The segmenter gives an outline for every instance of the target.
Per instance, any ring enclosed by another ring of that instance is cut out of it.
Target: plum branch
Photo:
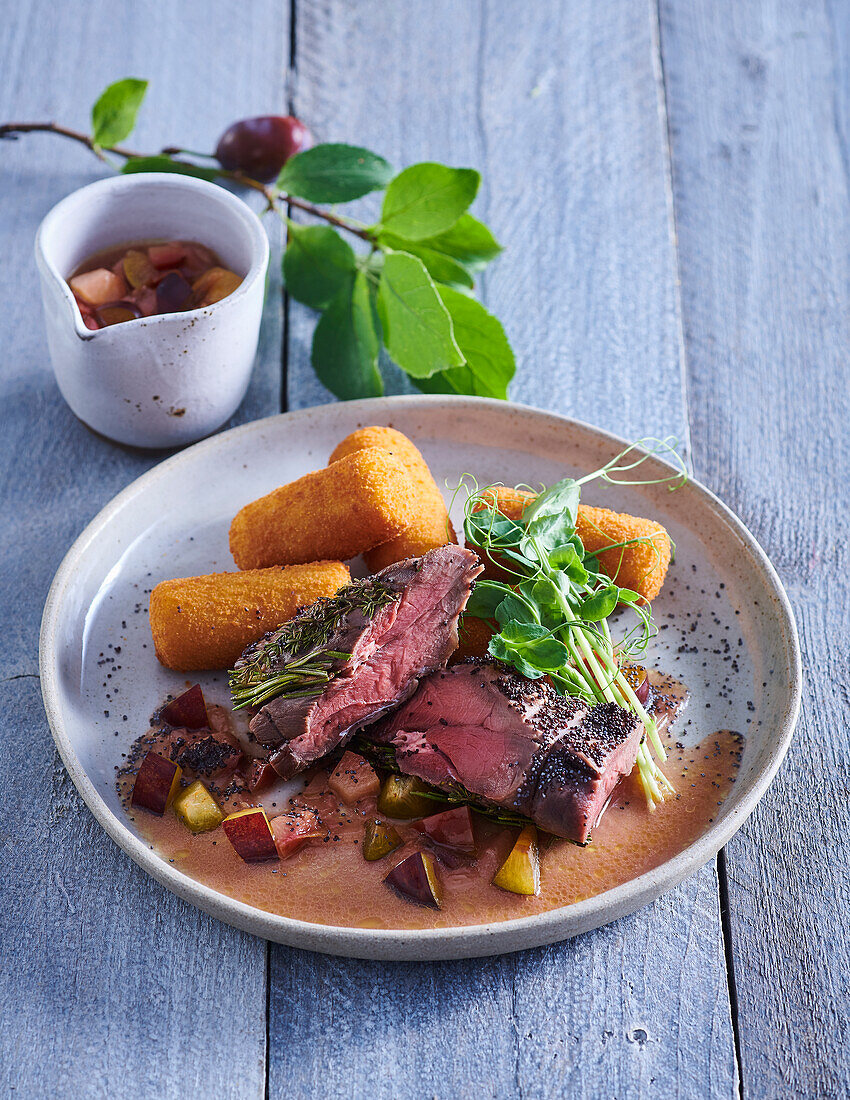
[[[279,212],[281,203],[305,212],[372,244],[377,240],[374,234],[331,212],[265,184],[241,171],[211,166],[206,171],[214,173],[217,177],[234,182],[263,195],[269,209]],[[172,159],[189,151],[173,146],[164,147],[156,154],[145,154],[116,145],[100,148],[90,135],[50,122],[0,123],[0,140],[16,140],[19,134],[38,132],[56,134],[82,145],[107,165],[113,167],[106,154],[111,154],[121,157],[126,161],[146,159],[151,156],[163,156]],[[191,162],[174,159],[174,163],[191,168],[196,167]],[[202,157],[207,154],[194,154]]]

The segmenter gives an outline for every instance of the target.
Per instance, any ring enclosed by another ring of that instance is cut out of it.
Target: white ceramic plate
[[[46,601],[40,644],[40,672],[47,715],[59,752],[78,790],[109,835],[144,869],[174,892],[224,921],[269,939],[333,954],[391,959],[438,959],[493,954],[557,941],[598,926],[643,906],[707,862],[741,825],[762,796],[787,750],[799,709],[801,676],[796,628],[784,589],[765,555],[744,525],[707,490],[694,482],[671,494],[665,485],[617,488],[597,482],[585,496],[594,503],[659,519],[670,531],[679,551],[664,590],[652,607],[660,629],[647,663],[680,678],[692,691],[686,742],[725,727],[745,733],[746,745],[736,784],[707,832],[687,849],[649,873],[591,899],[533,917],[463,928],[401,931],[330,927],[273,915],[222,895],[180,872],[149,849],[125,817],[114,789],[115,765],[148,716],[174,684],[174,675],[156,664],[148,629],[146,592],[162,579],[234,568],[228,549],[229,520],[241,506],[281,484],[325,464],[336,442],[359,425],[390,424],[410,436],[422,450],[439,484],[455,484],[462,473],[473,472],[480,482],[545,483],[600,467],[624,447],[621,440],[581,423],[525,407],[477,398],[400,397],[324,406],[262,420],[208,439],[163,462],[120,493],[81,534],[60,566]],[[225,676],[208,674],[200,679],[213,701],[226,701]],[[112,664],[99,664],[101,654],[118,657]],[[652,459],[655,476],[668,471]]]

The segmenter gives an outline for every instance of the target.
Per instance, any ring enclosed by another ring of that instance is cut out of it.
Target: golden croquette
[[[150,624],[157,657],[162,664],[177,671],[231,668],[248,645],[293,617],[299,608],[311,604],[320,597],[330,597],[351,580],[348,568],[339,561],[319,561],[308,564],[224,573],[162,581],[152,590],[150,601]]]
[[[340,442],[330,456],[329,465],[366,448],[378,447],[394,455],[404,464],[415,486],[416,504],[416,515],[410,526],[398,536],[368,551],[365,556],[369,568],[373,573],[394,562],[410,557],[417,557],[436,547],[457,541],[442,495],[421,453],[411,440],[402,433],[390,427],[373,426],[359,429],[351,433]]]
[[[411,477],[402,461],[382,448],[374,447],[353,453],[325,468],[306,475],[245,506],[235,517],[230,527],[230,548],[239,569],[261,568],[276,564],[295,564],[324,559],[348,560],[396,537],[409,527],[416,519],[416,492]]]
[[[671,558],[671,543],[665,527],[654,521],[580,503],[575,529],[586,551],[597,554],[600,566],[620,587],[631,589],[647,601],[654,599],[661,590]],[[524,507],[535,497],[532,492],[499,486],[486,490],[481,501],[475,503],[473,507],[476,512],[494,504],[509,519],[520,520]],[[509,583],[513,575],[483,555],[484,576]],[[626,542],[634,539],[642,540],[629,546],[604,549],[614,543]]]

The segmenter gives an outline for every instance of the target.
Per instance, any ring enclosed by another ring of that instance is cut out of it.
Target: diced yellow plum
[[[233,293],[241,284],[242,278],[230,270],[216,266],[210,268],[201,275],[192,285],[197,305],[202,306],[210,305]]]
[[[403,841],[397,830],[391,825],[375,818],[364,825],[363,855],[365,860],[371,862],[379,860],[390,854],[402,845]]]
[[[222,823],[224,815],[214,798],[202,782],[195,781],[177,795],[173,803],[174,810],[180,820],[195,834],[215,829]]]
[[[406,820],[420,818],[433,813],[440,803],[422,793],[434,790],[416,777],[390,774],[385,780],[376,806],[381,813],[393,818]]]
[[[537,828],[530,823],[521,832],[507,858],[493,880],[493,884],[510,892],[523,895],[538,895],[540,886],[539,851]]]
[[[370,764],[363,757],[347,750],[328,780],[328,786],[345,804],[353,804],[361,799],[379,793],[381,785],[379,778]]]

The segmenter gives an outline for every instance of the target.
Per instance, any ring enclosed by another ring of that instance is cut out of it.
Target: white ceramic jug
[[[234,413],[247,390],[257,348],[269,254],[268,238],[258,218],[244,202],[219,186],[187,176],[153,173],[111,177],[84,187],[58,203],[43,220],[36,237],[36,258],[40,274],[49,348],[59,388],[74,413],[92,428],[115,441],[142,447],[170,447],[189,443],[210,434]],[[215,250],[224,265],[244,277],[236,292],[211,305],[181,313],[148,316],[94,331],[87,329],[66,280],[79,264],[100,249],[153,238],[194,240]]]

